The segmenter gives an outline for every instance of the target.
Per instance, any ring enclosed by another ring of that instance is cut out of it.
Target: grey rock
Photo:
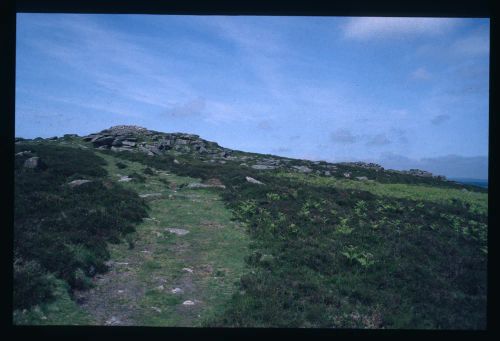
[[[246,181],[251,183],[256,184],[263,185],[264,183],[253,178],[248,176],[246,176]]]
[[[350,172],[347,172],[343,173],[343,176],[346,178],[350,178],[351,177],[351,173]]]
[[[23,152],[16,153],[15,156],[24,156],[32,154],[32,152],[30,151],[21,151]]]
[[[176,159],[174,159],[173,162],[175,164],[180,164],[180,162]]]
[[[122,145],[131,147],[135,147],[137,144],[137,143],[128,139],[126,140],[124,140],[120,143],[122,143]]]
[[[175,294],[181,293],[184,291],[180,288],[176,288],[178,287],[175,288],[170,291]]]
[[[259,164],[255,164],[257,165],[252,165],[251,168],[258,170],[269,170],[276,169],[276,167],[275,166]]]
[[[187,188],[193,189],[198,188],[226,188],[226,186],[222,184],[211,184],[195,183],[191,183],[187,185]]]
[[[185,235],[189,233],[189,231],[184,229],[174,228],[165,228],[165,231],[178,235]]]
[[[312,169],[308,168],[310,167],[304,166],[292,166],[292,168],[293,168],[300,172],[304,173],[308,173],[312,172]]]
[[[81,179],[77,179],[79,180],[74,180],[68,183],[68,186],[73,187],[71,188],[77,187],[83,184],[87,183],[92,182],[91,180]]]
[[[160,193],[149,193],[145,194],[140,194],[139,197],[143,198],[156,197],[160,197],[164,194]]]
[[[105,325],[119,325],[121,324],[121,320],[116,317],[112,316],[110,319],[106,320]]]
[[[42,165],[40,157],[36,157],[32,157],[24,161],[24,168],[33,169],[38,169],[42,168]]]
[[[101,136],[101,137],[94,139],[91,141],[95,147],[102,146],[111,146],[114,141],[114,137],[110,136]]]
[[[327,176],[331,176],[331,172],[329,171],[324,171],[324,175]]]
[[[133,180],[133,179],[127,176],[123,176],[117,181],[122,182],[128,182]]]
[[[361,181],[365,181],[369,179],[365,176],[358,176],[360,177],[357,177],[355,178]]]

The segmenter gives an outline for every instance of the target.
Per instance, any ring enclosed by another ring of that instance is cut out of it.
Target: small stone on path
[[[124,292],[124,290],[118,290],[119,295],[120,294]]]
[[[117,318],[113,316],[104,323],[107,325],[117,325],[121,324],[121,321]]]
[[[156,307],[151,307],[152,309],[159,313],[163,312],[162,311],[160,308]]]
[[[170,291],[175,294],[180,293],[181,293],[184,291],[180,288],[175,288]]]
[[[166,228],[165,230],[171,233],[173,233],[179,235],[185,235],[190,232],[189,231],[184,229],[172,228]]]
[[[189,305],[190,306],[195,304],[194,302],[190,300],[187,300],[183,302],[183,305],[187,305],[185,306]]]

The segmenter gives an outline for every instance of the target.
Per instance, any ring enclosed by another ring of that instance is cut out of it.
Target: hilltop
[[[302,160],[229,149],[192,134],[158,132],[135,126],[116,126],[87,136],[67,135],[45,139],[16,139],[15,264],[15,322],[22,324],[114,324],[172,326],[392,328],[483,329],[486,323],[486,283],[488,208],[487,189],[457,183],[421,170],[394,171],[373,163],[354,162],[348,163]]]

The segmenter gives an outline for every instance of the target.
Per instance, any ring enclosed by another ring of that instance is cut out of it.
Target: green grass
[[[181,185],[200,181],[200,179],[161,173],[156,175],[145,174],[146,179],[144,183],[134,181],[123,183],[124,187],[139,193],[163,193],[162,198],[153,200],[148,203],[150,208],[149,216],[157,220],[146,220],[136,227],[135,251],[149,250],[152,252],[131,258],[130,251],[124,243],[110,246],[111,258],[118,261],[132,260],[135,265],[128,266],[126,271],[131,270],[146,289],[146,295],[137,303],[140,308],[133,317],[138,325],[165,326],[201,326],[203,321],[222,312],[235,289],[235,284],[242,275],[244,266],[244,257],[247,253],[248,238],[243,227],[232,220],[233,216],[231,212],[224,204],[218,191],[213,189],[189,189]],[[173,294],[169,291],[175,286],[181,287],[186,275],[184,267],[193,268],[192,281],[194,293]],[[107,162],[106,169],[110,178],[118,178],[117,174],[123,174],[122,170],[116,167],[115,156],[103,153],[99,153]],[[195,299],[201,301],[194,315],[179,307],[183,301]],[[143,164],[127,160],[120,160],[128,167],[124,168],[130,172],[142,172]],[[167,227],[187,229],[191,232],[183,236],[178,236],[165,231]],[[154,289],[160,285],[157,278],[163,278],[165,288],[162,292]],[[213,268],[211,272],[203,271],[207,267]],[[160,313],[151,307],[161,309]],[[161,179],[167,180],[167,186]],[[224,276],[215,276],[216,272]],[[179,253],[180,247],[185,249]],[[171,184],[176,185],[174,190]],[[128,304],[125,300],[124,307]]]
[[[54,293],[55,299],[51,302],[33,306],[29,309],[17,310],[13,311],[13,323],[16,325],[90,325],[94,324],[94,319],[69,297],[67,285],[64,282],[59,280],[57,287]]]
[[[461,189],[435,187],[421,184],[409,184],[381,183],[373,181],[360,181],[327,177],[311,176],[295,173],[288,173],[284,172],[277,174],[277,176],[291,178],[307,184],[347,189],[353,189],[367,191],[382,197],[386,196],[388,197],[435,202],[449,204],[457,200],[461,201],[470,205],[470,209],[482,214],[486,214],[488,209],[488,197],[487,193],[459,190]]]

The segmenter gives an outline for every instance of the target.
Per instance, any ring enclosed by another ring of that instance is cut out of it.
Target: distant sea
[[[449,180],[455,181],[464,184],[469,185],[473,185],[485,188],[488,188],[488,181],[487,179],[483,179],[463,178],[449,178]]]

